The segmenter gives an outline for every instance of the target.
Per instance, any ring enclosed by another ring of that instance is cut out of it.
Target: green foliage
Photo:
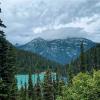
[[[13,48],[9,45],[7,40],[6,39],[5,35],[1,28],[1,27],[5,28],[6,27],[1,20],[0,18],[0,79],[2,82],[2,84],[0,84],[0,99],[3,100],[16,100],[16,89],[15,74],[15,62],[14,57],[15,59],[14,55]],[[1,10],[0,8],[0,12],[1,14]]]
[[[73,67],[70,63],[67,69],[67,80],[69,84],[72,84],[72,79],[74,75],[73,68]]]
[[[80,69],[79,70],[83,72],[87,71],[86,70],[85,62],[84,51],[85,53],[84,48],[84,42],[82,40],[80,47],[80,52],[81,50],[80,57]]]
[[[53,100],[54,97],[53,92],[54,88],[53,87],[52,78],[51,71],[49,70],[47,71],[46,72],[43,85],[43,100]]]
[[[84,56],[84,61],[83,65],[84,65],[86,71],[89,72],[93,72],[93,69],[98,70],[100,69],[100,44],[95,44],[97,45],[88,50],[83,54]],[[83,62],[82,58],[80,55],[77,59],[71,62],[72,66],[75,66],[73,67],[74,73],[75,74],[76,74],[80,72],[81,71],[83,71],[81,70],[83,69],[79,70],[81,66],[80,63],[80,61]],[[67,69],[69,65],[66,65]]]
[[[29,98],[31,98],[32,100],[33,96],[33,89],[32,76],[32,71],[30,67],[29,75],[28,86],[28,94]]]
[[[42,72],[43,71],[47,70],[47,66],[54,66],[54,68],[58,66],[62,66],[61,65],[53,61],[47,59],[37,54],[32,53],[27,51],[21,50],[15,48],[16,54],[16,67],[19,74],[22,73],[20,74],[24,74],[28,73],[29,66],[32,67],[32,72],[33,74],[36,69],[37,69]],[[34,66],[37,64],[38,62],[38,66]],[[39,68],[36,68],[37,67]]]
[[[86,73],[80,73],[76,76],[74,77],[72,81],[72,85],[71,86],[67,86],[67,85],[63,87],[63,92],[62,90],[63,96],[58,96],[57,100],[100,100],[100,70],[98,71],[94,71],[93,76],[90,75]]]
[[[37,82],[34,88],[36,89],[34,89],[35,93],[35,100],[42,100],[42,99],[41,86],[40,81],[40,77],[38,72],[37,81]]]

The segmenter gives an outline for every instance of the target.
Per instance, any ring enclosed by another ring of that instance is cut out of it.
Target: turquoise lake
[[[20,87],[25,85],[25,81],[26,83],[27,84],[28,84],[28,80],[29,76],[27,75],[16,75],[17,83],[18,88],[22,88]],[[37,81],[37,77],[38,75],[37,74],[33,74],[32,77],[32,81],[34,86]],[[44,72],[39,74],[40,78],[40,81],[43,81],[44,79],[45,72],[44,74]],[[54,76],[57,74],[52,74]]]

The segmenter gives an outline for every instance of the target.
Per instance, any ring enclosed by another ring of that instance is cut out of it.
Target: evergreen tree
[[[28,95],[29,99],[32,99],[33,97],[33,87],[32,76],[32,72],[31,67],[29,71],[29,75],[28,86]]]
[[[7,60],[8,68],[7,69],[8,73],[8,77],[9,85],[8,83],[9,89],[9,100],[16,100],[17,92],[17,83],[15,77],[16,72],[15,74],[16,67],[15,69],[16,56],[14,48],[13,49],[12,45],[9,45],[8,48],[8,55]]]
[[[97,57],[97,52],[96,45],[94,49],[94,52],[93,61],[94,59],[93,66],[96,71],[98,69],[97,60],[98,62]]]
[[[60,80],[59,83],[59,87],[58,91],[60,96],[62,96],[62,88],[65,84],[64,85],[64,80]]]
[[[43,88],[43,100],[54,100],[53,89],[52,78],[51,71],[49,70],[47,70],[45,74]]]
[[[42,100],[41,88],[40,81],[40,77],[38,72],[37,75],[38,73],[37,78],[37,82],[35,86],[35,100]]]
[[[67,71],[67,80],[69,85],[72,84],[72,80],[74,75],[73,68],[71,64],[69,64]]]
[[[53,73],[54,75],[52,75],[53,79],[53,90],[54,100],[56,100],[56,98],[59,93],[59,83],[58,74],[56,72],[56,76],[55,73]]]
[[[84,51],[84,44],[82,40],[80,47],[81,54],[80,55],[80,70],[81,72],[85,72],[86,70],[85,62]]]
[[[15,88],[15,82],[14,84],[15,80],[15,78],[14,69],[15,71],[14,67],[15,69],[14,65],[15,61],[13,58],[12,49],[10,45],[8,45],[8,41],[6,40],[4,32],[2,30],[1,28],[0,33],[0,77],[4,85],[2,87],[1,85],[0,94],[3,94],[1,95],[0,96],[1,100],[16,100],[16,95],[15,91],[17,91],[13,88]],[[2,28],[6,28],[6,27],[3,23],[1,19],[0,20],[0,27]],[[1,10],[0,8],[0,12],[1,14]]]
[[[61,75],[60,71],[60,67],[57,67],[56,70],[56,77],[54,77],[53,81],[54,93],[54,100],[55,100],[57,95],[60,95],[59,85],[61,78],[61,77],[60,73]]]
[[[23,96],[23,100],[27,100],[27,85],[25,81],[24,87]]]
[[[24,87],[21,80],[21,84],[20,95],[20,100],[25,100],[24,89]]]
[[[0,30],[0,78],[3,84],[1,84],[2,86],[0,86],[1,89],[0,89],[0,97],[1,99],[6,99],[7,98],[7,94],[6,93],[7,93],[7,90],[6,89],[7,86],[5,87],[4,81],[6,80],[5,71],[4,69],[6,69],[7,66],[7,50],[8,48],[7,48],[7,43],[6,43],[5,35],[4,32],[2,30]],[[5,28],[5,26],[0,18],[0,29],[1,29],[2,27]],[[1,13],[1,8],[0,8],[0,13]],[[6,83],[6,82],[5,82]],[[7,85],[7,84],[6,84]]]

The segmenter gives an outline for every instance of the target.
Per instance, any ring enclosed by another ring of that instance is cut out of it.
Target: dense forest
[[[85,65],[84,70],[91,72],[93,69],[99,70],[97,69],[100,69],[100,44],[97,43],[95,46],[88,50],[84,52],[84,47],[82,46],[81,45],[84,45],[82,44],[80,45],[81,52],[80,56],[76,59],[71,62],[70,64],[72,66],[72,70],[75,71],[73,72],[77,74],[78,73],[83,70],[81,68],[82,64],[84,67]],[[66,66],[68,71],[69,65],[65,65],[65,68]]]
[[[27,51],[21,50],[15,48],[16,56],[16,65],[18,72],[18,73],[25,74],[23,73],[28,73],[29,69],[29,67],[32,67],[33,74],[36,68],[37,70],[37,66],[40,72],[41,72],[47,69],[48,66],[55,67],[56,68],[58,66],[62,66],[60,64],[50,60],[48,60],[45,58],[37,54],[32,53]]]
[[[37,56],[29,52],[27,52],[19,50],[16,51],[12,46],[10,46],[2,29],[0,31],[0,100],[100,100],[100,55],[100,46],[99,44],[86,52],[84,52],[84,48],[83,41],[81,41],[80,48],[81,52],[80,57],[70,63],[69,65],[63,66],[62,67],[55,63],[41,58],[40,56]],[[18,66],[23,73],[24,69],[26,73],[28,70],[28,76],[29,76],[28,80],[28,84],[22,85],[20,89],[17,86],[17,84],[15,76],[17,73],[17,67],[19,70]],[[38,74],[37,81],[35,85],[33,85],[32,78],[32,73],[35,72]],[[45,70],[45,74],[44,79],[41,83],[40,79],[40,75],[39,74],[41,65],[43,69],[41,69],[41,71]],[[0,20],[0,28],[6,28],[1,19]],[[56,72],[55,75],[53,75],[54,71]],[[1,8],[0,11],[1,13]],[[46,67],[46,69],[44,68],[45,67]],[[16,59],[17,57],[17,61]],[[55,70],[54,68],[55,66]]]

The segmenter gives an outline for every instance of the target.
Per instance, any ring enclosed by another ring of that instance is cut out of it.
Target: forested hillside
[[[38,62],[38,66],[39,70],[44,71],[47,67],[48,66],[53,67],[53,69],[54,69],[59,66],[59,68],[60,66],[62,70],[63,66],[63,65],[60,64],[53,61],[51,61],[37,54],[22,50],[16,49],[16,67],[18,68],[18,72],[20,73],[24,73],[28,72],[28,68],[31,67],[32,67],[33,71],[34,71],[35,68],[36,70],[36,66],[35,66]],[[86,70],[91,71],[92,67],[93,68],[99,69],[100,67],[100,51],[99,53],[100,49],[100,44],[97,44],[97,45],[93,47],[87,51],[83,53],[84,64],[86,69]],[[72,68],[75,73],[78,73],[80,71],[81,59],[81,54],[77,59],[72,61],[71,64]],[[65,65],[65,70],[67,67],[67,69],[69,68],[69,64],[67,65]]]
[[[68,63],[68,65],[66,65],[67,70],[70,69],[72,69],[75,74],[76,74],[81,71],[82,71],[81,68],[81,66],[84,66],[86,71],[92,72],[91,71],[92,69],[96,69],[96,70],[100,69],[100,44],[96,44],[96,46],[92,47],[92,48],[85,52],[84,51],[84,47],[83,47],[81,48],[81,53],[79,57],[75,60],[70,63],[71,67],[72,68],[68,68],[70,67]],[[83,51],[82,49],[83,48]]]
[[[33,72],[37,69],[41,71],[43,71],[49,67],[47,66],[52,67],[62,66],[60,64],[53,61],[51,61],[37,54],[32,53],[27,51],[16,49],[15,48],[16,54],[16,66],[19,73],[24,73],[28,72],[30,67],[32,67],[32,70]]]

